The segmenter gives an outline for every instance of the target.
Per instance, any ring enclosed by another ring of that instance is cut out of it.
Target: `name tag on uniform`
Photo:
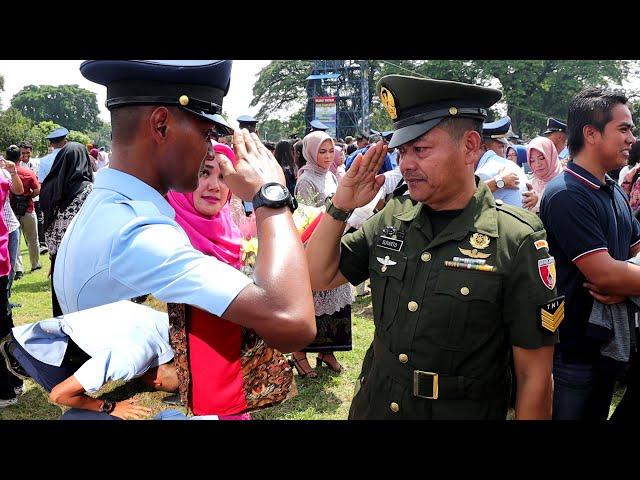
[[[401,240],[391,238],[383,236],[380,236],[377,245],[381,247],[399,252],[404,242]]]

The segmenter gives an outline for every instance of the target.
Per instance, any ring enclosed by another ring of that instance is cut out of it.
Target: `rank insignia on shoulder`
[[[537,316],[538,325],[547,333],[555,333],[564,318],[565,296],[560,296],[544,304],[537,305]]]

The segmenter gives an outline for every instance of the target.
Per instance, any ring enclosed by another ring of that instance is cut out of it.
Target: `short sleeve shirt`
[[[585,337],[588,320],[594,299],[582,285],[586,278],[574,263],[587,256],[599,252],[608,252],[614,259],[622,261],[629,259],[631,248],[640,242],[640,223],[635,219],[625,194],[617,182],[606,175],[604,183],[579,165],[570,161],[563,173],[548,183],[541,201],[540,216],[547,231],[550,251],[556,260],[558,271],[558,292],[566,297],[566,319],[560,327],[560,349],[565,356],[566,361],[588,361],[598,347]]]
[[[252,281],[238,270],[193,248],[185,232],[175,221],[175,211],[155,189],[134,177],[114,169],[106,168],[96,178],[93,190],[68,228],[57,254],[54,281],[57,297],[64,313],[72,312],[150,293],[163,302],[186,303],[221,317],[236,295]]]

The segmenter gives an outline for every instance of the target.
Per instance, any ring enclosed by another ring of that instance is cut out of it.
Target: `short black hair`
[[[33,149],[33,145],[28,141],[21,141],[17,146],[20,148],[27,148],[32,150]]]
[[[13,162],[17,162],[20,158],[21,154],[19,147],[15,145],[11,145],[7,148],[5,156],[7,160],[9,160]]]

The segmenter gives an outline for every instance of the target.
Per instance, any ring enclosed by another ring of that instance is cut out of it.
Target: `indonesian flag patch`
[[[551,290],[555,287],[556,281],[556,270],[554,257],[547,257],[549,258],[539,259],[538,262],[538,268],[541,280],[547,288]]]

